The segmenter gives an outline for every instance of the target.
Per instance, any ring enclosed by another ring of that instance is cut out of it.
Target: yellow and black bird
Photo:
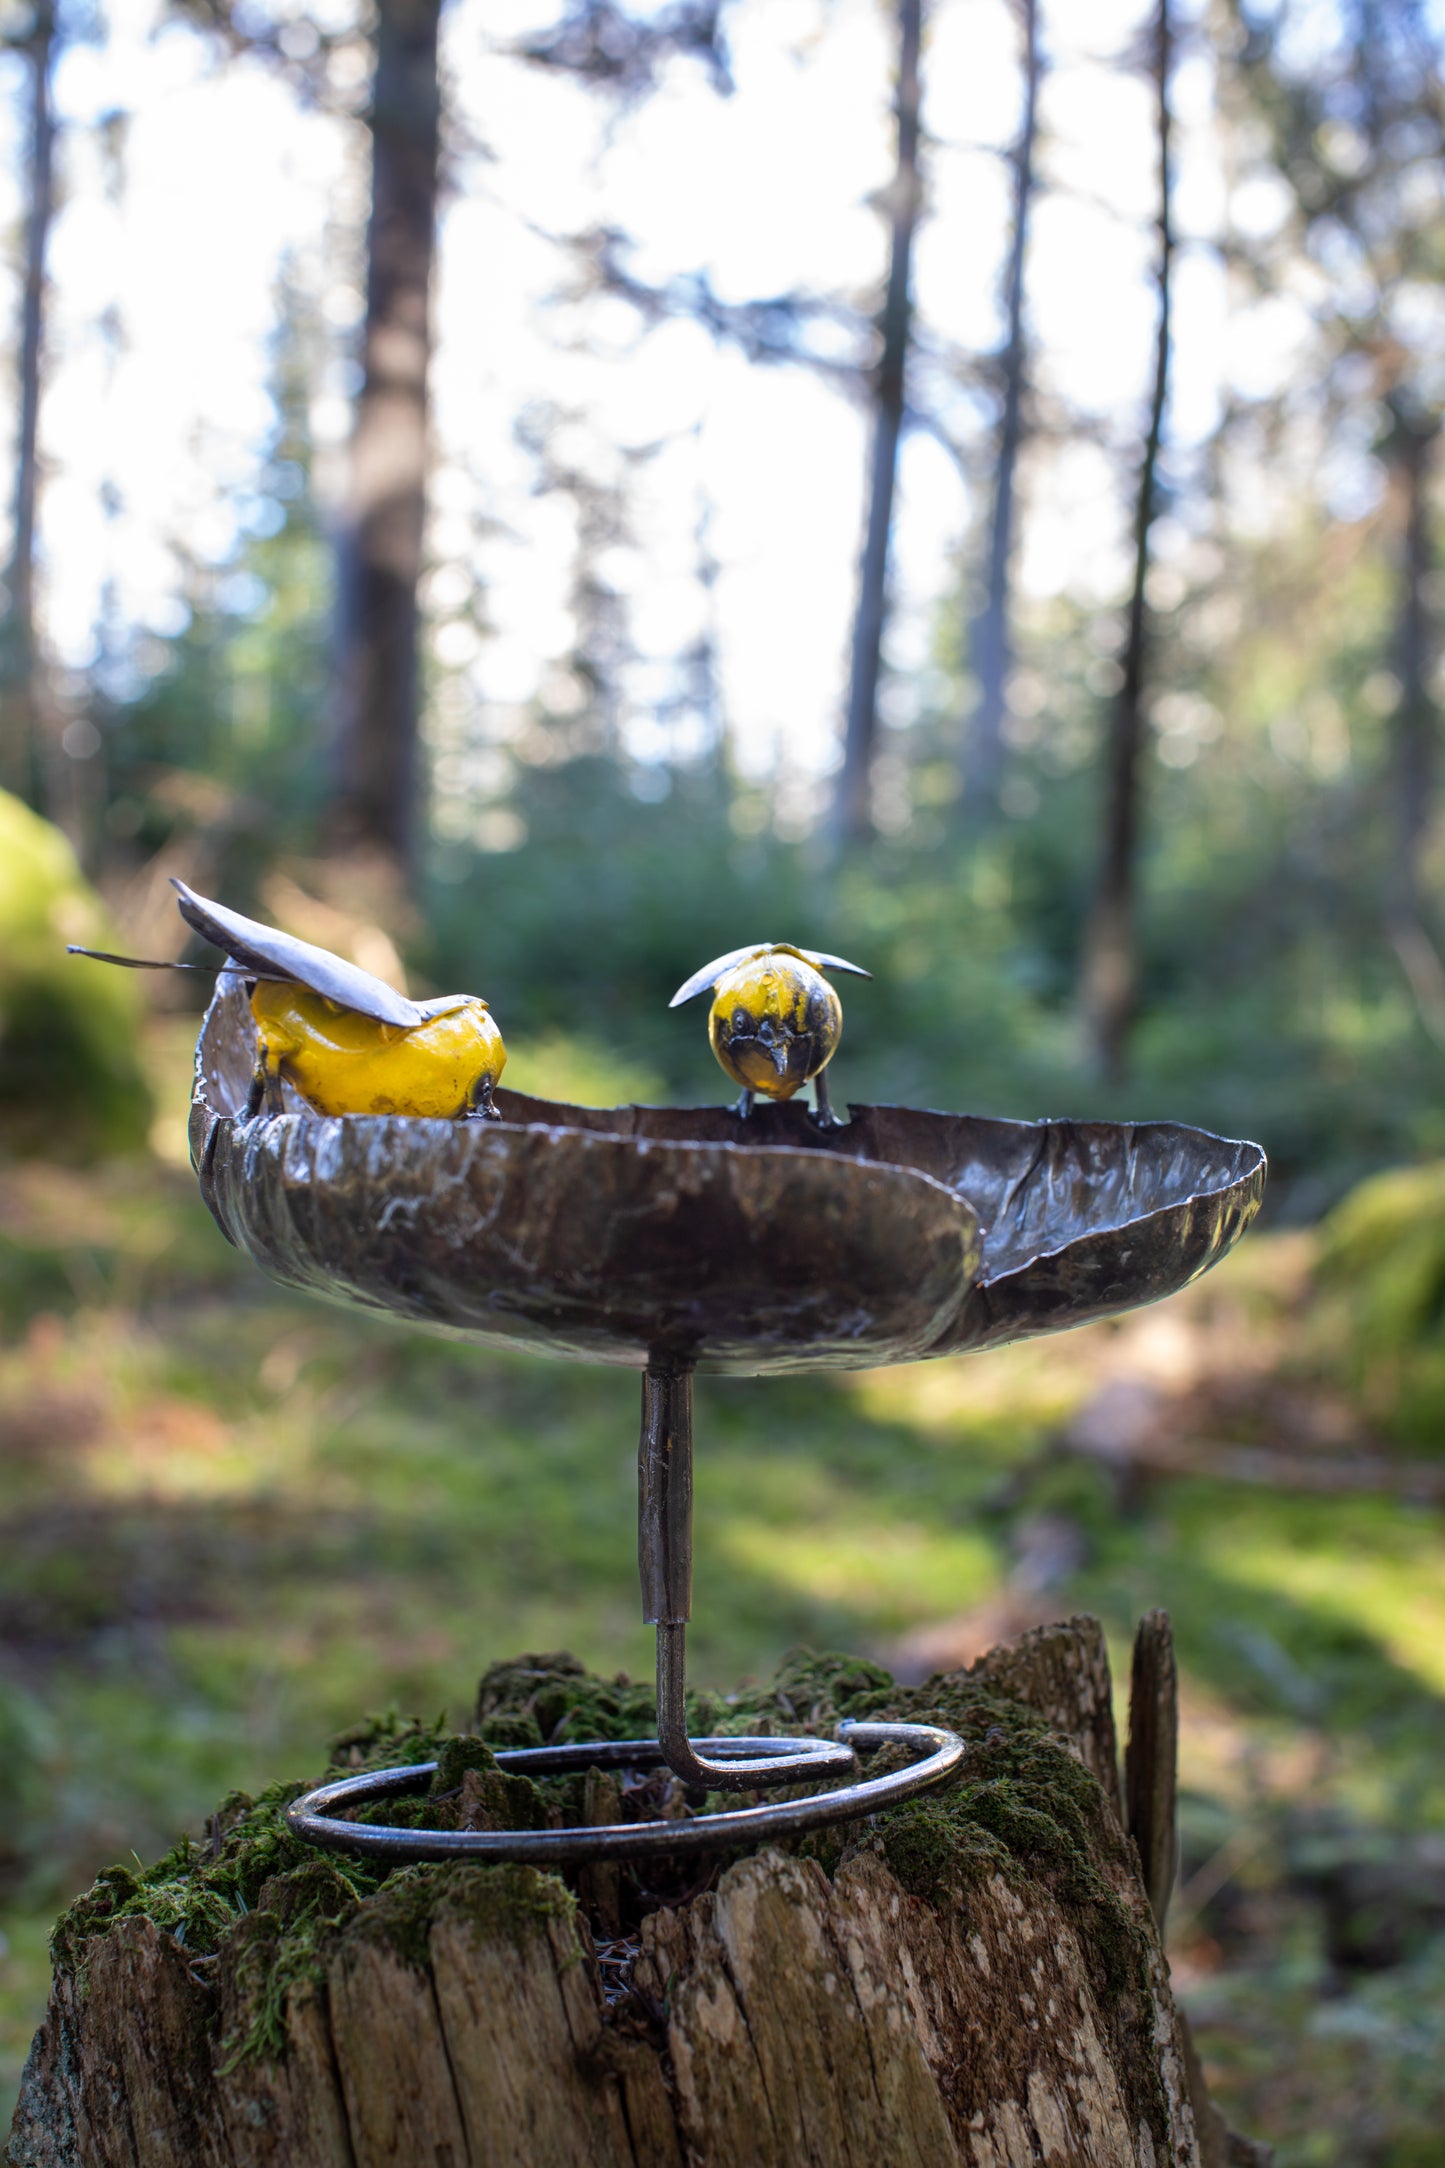
[[[283,1077],[315,1112],[330,1116],[352,1114],[501,1119],[491,1097],[507,1057],[501,1034],[484,999],[456,994],[414,1003],[365,970],[332,953],[208,900],[173,878],[182,916],[193,929],[228,955],[229,964],[210,968],[244,978],[256,1031],[255,1065],[246,1114],[283,1111],[279,1085]],[[74,947],[72,952],[135,968],[168,967]]]
[[[814,1084],[815,1119],[822,1128],[842,1126],[832,1109],[824,1072],[841,1039],[842,1005],[824,972],[844,972],[868,978],[868,971],[839,957],[782,943],[754,944],[728,953],[691,976],[671,999],[672,1009],[711,989],[714,996],[709,1016],[709,1037],[714,1054],[726,1074],[743,1088],[736,1112],[743,1118],[751,1112],[756,1093],[781,1102],[791,1098],[808,1081]]]

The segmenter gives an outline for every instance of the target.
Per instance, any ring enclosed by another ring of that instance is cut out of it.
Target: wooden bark
[[[1026,260],[1035,175],[1035,145],[1042,66],[1039,42],[1037,0],[1019,0],[1024,102],[1019,134],[1013,153],[1014,181],[1012,232],[1004,282],[1005,342],[1000,359],[1001,396],[983,600],[971,632],[970,657],[977,690],[965,751],[965,810],[972,818],[990,811],[996,802],[1002,765],[1008,679],[1012,661],[1011,593],[1017,468],[1024,435],[1024,396],[1028,357],[1024,310]]]
[[[620,1990],[610,1932],[559,1880],[529,1868],[451,1866],[400,1871],[358,1902],[329,1864],[286,1860],[210,1956],[196,1956],[150,1918],[128,1916],[85,1936],[62,1923],[52,2000],[32,2051],[6,2159],[16,2168],[359,2168],[426,2162],[457,2168],[803,2168],[1030,2168],[1039,2161],[1089,2168],[1187,2168],[1254,2155],[1200,2151],[1187,2045],[1133,1849],[1120,1828],[1107,1662],[1097,1621],[1081,1619],[1036,1632],[959,1673],[892,1695],[889,1709],[951,1711],[970,1743],[971,1772],[955,1790],[789,1852],[773,1847],[733,1860],[705,1891],[651,1904],[634,1926]],[[276,1968],[300,1890],[336,1903],[311,1971],[276,2000],[277,2032],[262,2056],[240,2046]],[[572,1698],[600,1688],[571,1666]],[[594,1784],[587,1811],[616,1811]]]
[[[1158,310],[1149,416],[1136,484],[1133,529],[1134,564],[1119,688],[1111,713],[1107,751],[1102,857],[1094,904],[1085,938],[1082,977],[1084,1019],[1098,1070],[1111,1081],[1121,1080],[1138,998],[1136,899],[1142,761],[1145,739],[1149,628],[1147,596],[1151,533],[1158,510],[1160,457],[1170,370],[1173,256],[1170,75],[1174,40],[1168,0],[1156,0],[1153,26],[1158,175],[1156,290]]]
[[[430,278],[434,249],[441,111],[438,69],[439,0],[383,0],[378,9],[371,121],[373,147],[363,371],[351,451],[350,505],[339,554],[338,769],[333,831],[340,846],[406,869],[412,855],[418,740],[417,590],[421,571],[428,448],[428,379],[431,345]]]
[[[841,769],[833,813],[834,829],[842,838],[859,839],[871,830],[870,779],[877,728],[877,699],[887,607],[888,568],[898,454],[905,407],[905,379],[912,324],[911,265],[913,243],[921,206],[920,145],[922,0],[899,0],[898,154],[891,199],[890,267],[882,319],[882,348],[876,379],[868,505],[852,639],[848,702]]]
[[[1445,965],[1427,924],[1423,864],[1435,805],[1440,711],[1431,689],[1437,639],[1429,597],[1434,551],[1430,487],[1442,422],[1397,395],[1391,402],[1390,449],[1398,497],[1403,498],[1398,562],[1395,659],[1401,691],[1391,723],[1392,828],[1394,844],[1386,896],[1386,920],[1389,936],[1409,982],[1423,1025],[1439,1045],[1445,1046]]]
[[[9,786],[39,810],[48,810],[50,756],[45,737],[47,704],[36,622],[35,552],[39,486],[39,431],[45,323],[46,264],[54,206],[54,153],[56,126],[51,91],[57,28],[53,6],[46,0],[37,10],[26,48],[31,66],[30,141],[18,366],[18,409],[12,540],[6,579],[9,601],[0,642],[0,686],[3,690],[4,779]]]

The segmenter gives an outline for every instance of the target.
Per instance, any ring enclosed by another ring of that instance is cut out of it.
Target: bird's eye
[[[750,1021],[746,1010],[740,1006],[734,1012],[732,1023],[733,1031],[738,1034],[743,1034],[747,1032]]]

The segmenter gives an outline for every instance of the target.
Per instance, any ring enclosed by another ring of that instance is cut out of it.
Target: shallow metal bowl
[[[255,1039],[244,991],[232,981],[211,1002],[198,1045],[190,1140],[203,1194],[224,1233],[282,1283],[494,1344],[640,1368],[651,1362],[742,1374],[869,1366],[979,1348],[1105,1316],[1171,1294],[1219,1260],[1249,1223],[1262,1197],[1266,1161],[1259,1147],[1167,1123],[1012,1122],[891,1107],[855,1107],[846,1129],[821,1133],[801,1105],[759,1106],[745,1123],[726,1109],[579,1108],[499,1091],[500,1122],[317,1116],[303,1110],[243,1120]]]

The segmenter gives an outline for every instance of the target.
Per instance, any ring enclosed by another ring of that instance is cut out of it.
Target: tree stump
[[[969,1742],[963,1775],[948,1788],[859,1824],[728,1860],[580,1869],[566,1882],[528,1867],[453,1864],[396,1869],[316,1852],[289,1836],[281,1813],[300,1785],[225,1802],[202,1842],[185,1842],[143,1876],[109,1869],[58,1925],[51,2002],[32,2049],[6,2157],[14,2168],[718,2168],[1033,2168],[1186,2168],[1267,2157],[1225,2133],[1186,2047],[1135,1846],[1124,1833],[1107,1659],[1098,1622],[1080,1617],[911,1690],[856,1658],[795,1656],[768,1686],[697,1707],[697,1728],[781,1732],[830,1726],[839,1716],[941,1717]],[[499,1770],[490,1749],[570,1737],[635,1736],[650,1721],[647,1693],[554,1655],[497,1667],[483,1680],[474,1733],[446,1739],[397,1724],[365,1727],[334,1750],[343,1768],[439,1757],[432,1795],[415,1812],[473,1827],[685,1813],[684,1798],[664,1774],[623,1792],[604,1772],[534,1784]]]

